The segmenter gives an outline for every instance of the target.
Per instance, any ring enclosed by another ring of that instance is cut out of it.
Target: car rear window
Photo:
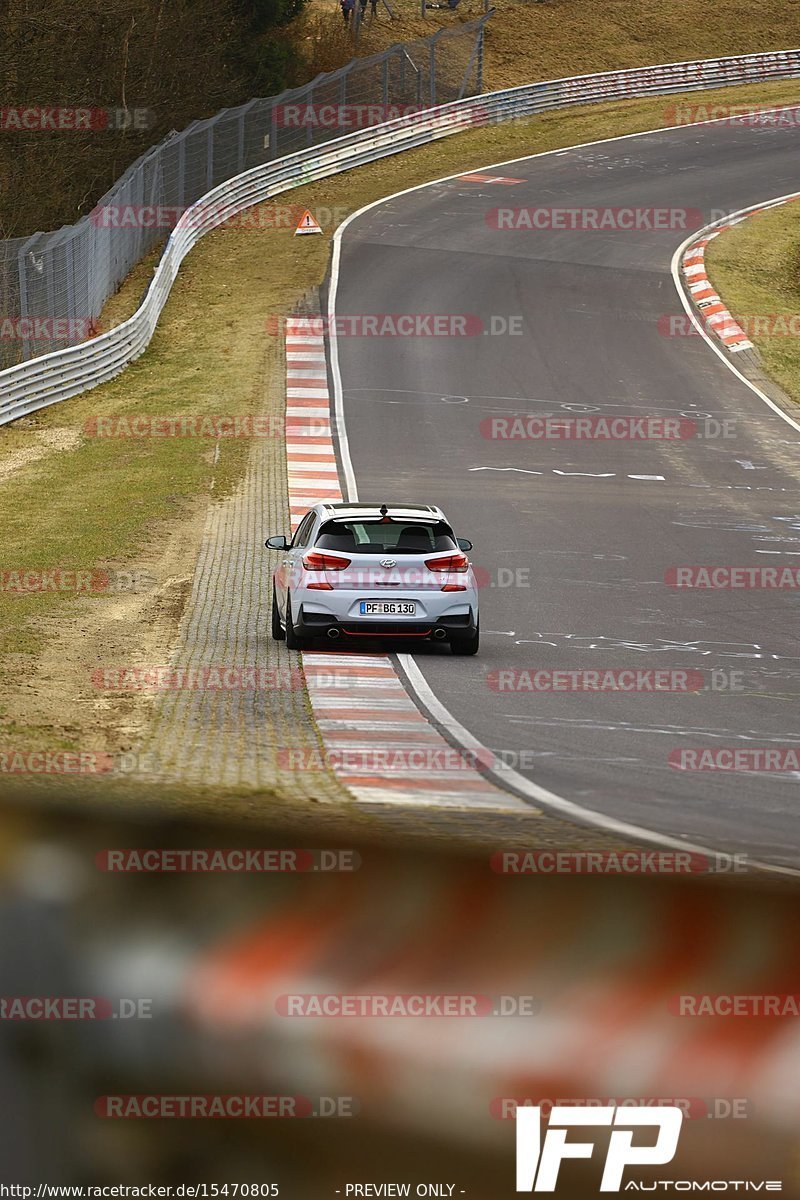
[[[425,554],[458,549],[457,544],[451,528],[443,522],[427,523],[400,520],[344,521],[328,522],[322,526],[315,543],[316,547],[348,553],[371,554]]]

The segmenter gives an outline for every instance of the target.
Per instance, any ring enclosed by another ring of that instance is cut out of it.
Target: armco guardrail
[[[132,317],[119,326],[88,341],[31,360],[0,373],[0,425],[80,393],[112,378],[145,351],[183,259],[205,233],[251,206],[297,186],[464,130],[576,104],[788,78],[800,77],[800,49],[777,52],[673,64],[541,82],[458,101],[358,131],[327,142],[323,147],[298,152],[248,170],[210,190],[185,212],[172,233],[141,306]]]

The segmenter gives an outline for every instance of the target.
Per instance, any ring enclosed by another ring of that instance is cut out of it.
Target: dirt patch
[[[61,606],[41,615],[37,623],[45,641],[40,655],[15,654],[5,667],[16,666],[17,686],[13,702],[14,723],[29,749],[66,747],[118,756],[133,749],[146,734],[155,697],[143,692],[105,694],[93,685],[92,676],[99,666],[167,664],[188,598],[207,504],[199,499],[185,511],[179,524],[162,530],[151,542],[150,551],[137,558],[137,570],[156,581],[151,589],[114,596],[105,595],[73,601],[66,615]],[[20,736],[14,739],[22,747]]]
[[[53,453],[71,450],[78,444],[80,437],[76,430],[68,428],[54,428],[33,432],[31,442],[11,450],[0,458],[0,483],[28,465],[38,461]]]

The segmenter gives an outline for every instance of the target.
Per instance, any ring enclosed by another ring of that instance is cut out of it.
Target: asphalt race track
[[[480,317],[486,331],[509,317],[521,322],[522,335],[337,337],[343,411],[359,499],[441,503],[461,535],[474,540],[473,561],[484,577],[481,654],[461,660],[434,646],[414,654],[429,686],[454,717],[488,748],[516,756],[519,773],[587,810],[669,836],[799,867],[798,776],[789,772],[686,771],[670,766],[670,755],[687,748],[799,748],[800,598],[791,590],[685,590],[665,585],[665,572],[679,564],[800,566],[800,434],[740,381],[699,336],[665,336],[663,317],[683,313],[669,267],[686,230],[498,229],[489,214],[493,208],[575,207],[702,210],[694,224],[800,189],[800,129],[710,123],[621,139],[492,167],[486,174],[523,181],[511,184],[446,180],[382,202],[352,219],[342,232],[340,272],[332,299],[336,314],[461,314]],[[652,440],[502,440],[482,434],[487,418],[585,414],[602,416],[697,417],[701,431],[727,419],[735,436]],[[597,669],[701,670],[705,687],[697,693],[495,692],[486,677],[499,670]]]

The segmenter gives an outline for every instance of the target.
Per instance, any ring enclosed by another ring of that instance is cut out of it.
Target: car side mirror
[[[457,541],[458,546],[462,551],[467,552],[471,551],[473,548],[473,543],[468,539],[462,538],[458,538]]]
[[[284,535],[277,535],[268,538],[265,543],[266,548],[279,551],[285,551],[289,549],[289,543]]]

